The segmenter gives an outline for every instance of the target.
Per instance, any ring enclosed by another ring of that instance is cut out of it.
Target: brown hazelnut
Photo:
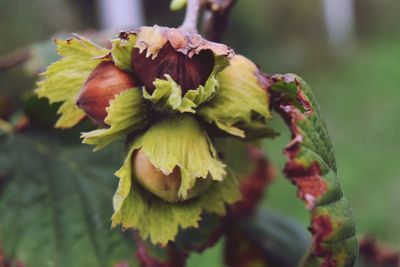
[[[115,99],[115,96],[122,92],[137,86],[139,85],[130,74],[116,67],[112,61],[106,61],[97,66],[89,76],[82,89],[77,99],[77,105],[91,118],[101,125],[107,125],[104,121],[107,115],[106,109],[109,105],[111,100]]]
[[[161,79],[165,79],[165,74],[168,74],[180,86],[184,95],[188,90],[195,89],[200,85],[204,85],[211,74],[214,66],[214,54],[210,49],[202,50],[198,53],[190,57],[182,52],[178,52],[169,42],[167,42],[159,51],[157,55],[154,59],[151,57],[146,57],[146,52],[142,52],[141,54],[139,48],[133,48],[131,62],[133,69],[141,83],[142,83],[150,94],[155,90],[153,83],[157,78]]]

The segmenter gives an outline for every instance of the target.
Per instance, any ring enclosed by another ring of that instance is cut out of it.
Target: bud
[[[132,76],[128,73],[116,67],[112,61],[106,61],[97,66],[89,76],[79,94],[77,101],[77,105],[91,118],[101,125],[106,125],[105,120],[107,113],[106,109],[109,105],[111,100],[115,99],[115,96],[126,90],[136,87],[137,84]]]
[[[154,167],[143,151],[141,150],[136,152],[132,158],[133,174],[139,184],[152,193],[162,199],[171,203],[190,199],[194,198],[202,194],[209,189],[212,183],[212,179],[208,176],[206,179],[198,178],[194,187],[189,190],[186,199],[179,198],[178,193],[181,183],[181,176],[179,167],[175,167],[172,173],[166,175],[162,172]]]

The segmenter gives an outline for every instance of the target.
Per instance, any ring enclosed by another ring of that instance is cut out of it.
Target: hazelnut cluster
[[[126,140],[127,150],[124,165],[115,173],[121,180],[114,199],[113,225],[121,224],[124,228],[138,228],[144,237],[149,236],[154,243],[163,243],[174,238],[178,227],[185,228],[196,225],[202,212],[224,214],[226,205],[238,200],[240,196],[235,176],[221,159],[215,145],[219,138],[237,137],[246,141],[273,135],[266,122],[270,118],[268,93],[257,66],[243,56],[237,55],[226,45],[207,41],[198,34],[184,29],[154,26],[141,28],[133,32],[122,32],[118,38],[111,40],[112,49],[102,49],[80,35],[67,41],[57,40],[58,52],[63,58],[49,67],[39,85],[38,96],[46,97],[52,102],[63,102],[58,113],[62,114],[56,126],[62,128],[72,127],[87,116],[99,125],[99,129],[82,134],[83,143],[95,145],[98,150],[117,140]],[[175,231],[157,234],[158,228],[149,226],[155,216]]]

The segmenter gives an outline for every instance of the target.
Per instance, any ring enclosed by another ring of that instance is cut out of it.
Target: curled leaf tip
[[[357,257],[358,245],[355,235],[354,218],[350,207],[343,195],[336,173],[336,165],[331,142],[325,125],[320,115],[315,99],[309,86],[297,75],[289,74],[285,75],[275,75],[271,77],[272,83],[269,89],[272,96],[273,107],[284,119],[292,132],[292,139],[284,150],[288,160],[284,170],[286,177],[297,186],[299,196],[306,204],[311,213],[311,225],[310,229],[313,236],[313,243],[308,256],[304,260],[301,266],[333,266],[342,267],[353,266]]]

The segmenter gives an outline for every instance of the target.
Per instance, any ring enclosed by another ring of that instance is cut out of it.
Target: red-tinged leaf
[[[343,195],[336,173],[336,165],[331,142],[325,125],[320,115],[318,106],[310,88],[300,77],[292,74],[271,76],[269,89],[272,96],[272,106],[284,119],[292,132],[292,139],[284,151],[288,161],[284,170],[285,174],[290,181],[298,187],[298,195],[306,204],[311,213],[311,225],[310,230],[313,236],[313,243],[308,255],[303,262],[301,266],[345,267],[354,265],[358,251],[358,245],[355,235],[355,228],[353,215],[350,207]]]
[[[140,267],[185,267],[186,261],[188,254],[181,251],[177,247],[174,243],[169,243],[166,247],[161,247],[157,245],[152,245],[151,243],[144,241],[137,236],[136,239],[137,248],[136,255],[140,263]]]
[[[364,237],[360,242],[360,256],[357,263],[357,267],[400,267],[400,250],[398,249],[396,250],[385,245],[370,237]]]
[[[247,155],[249,159],[255,167],[253,171],[249,174],[240,180],[240,190],[242,195],[242,199],[231,206],[231,216],[235,219],[248,216],[252,214],[258,205],[264,195],[267,186],[273,181],[274,175],[274,171],[268,160],[261,149],[258,148],[253,145],[248,145],[246,148]]]

